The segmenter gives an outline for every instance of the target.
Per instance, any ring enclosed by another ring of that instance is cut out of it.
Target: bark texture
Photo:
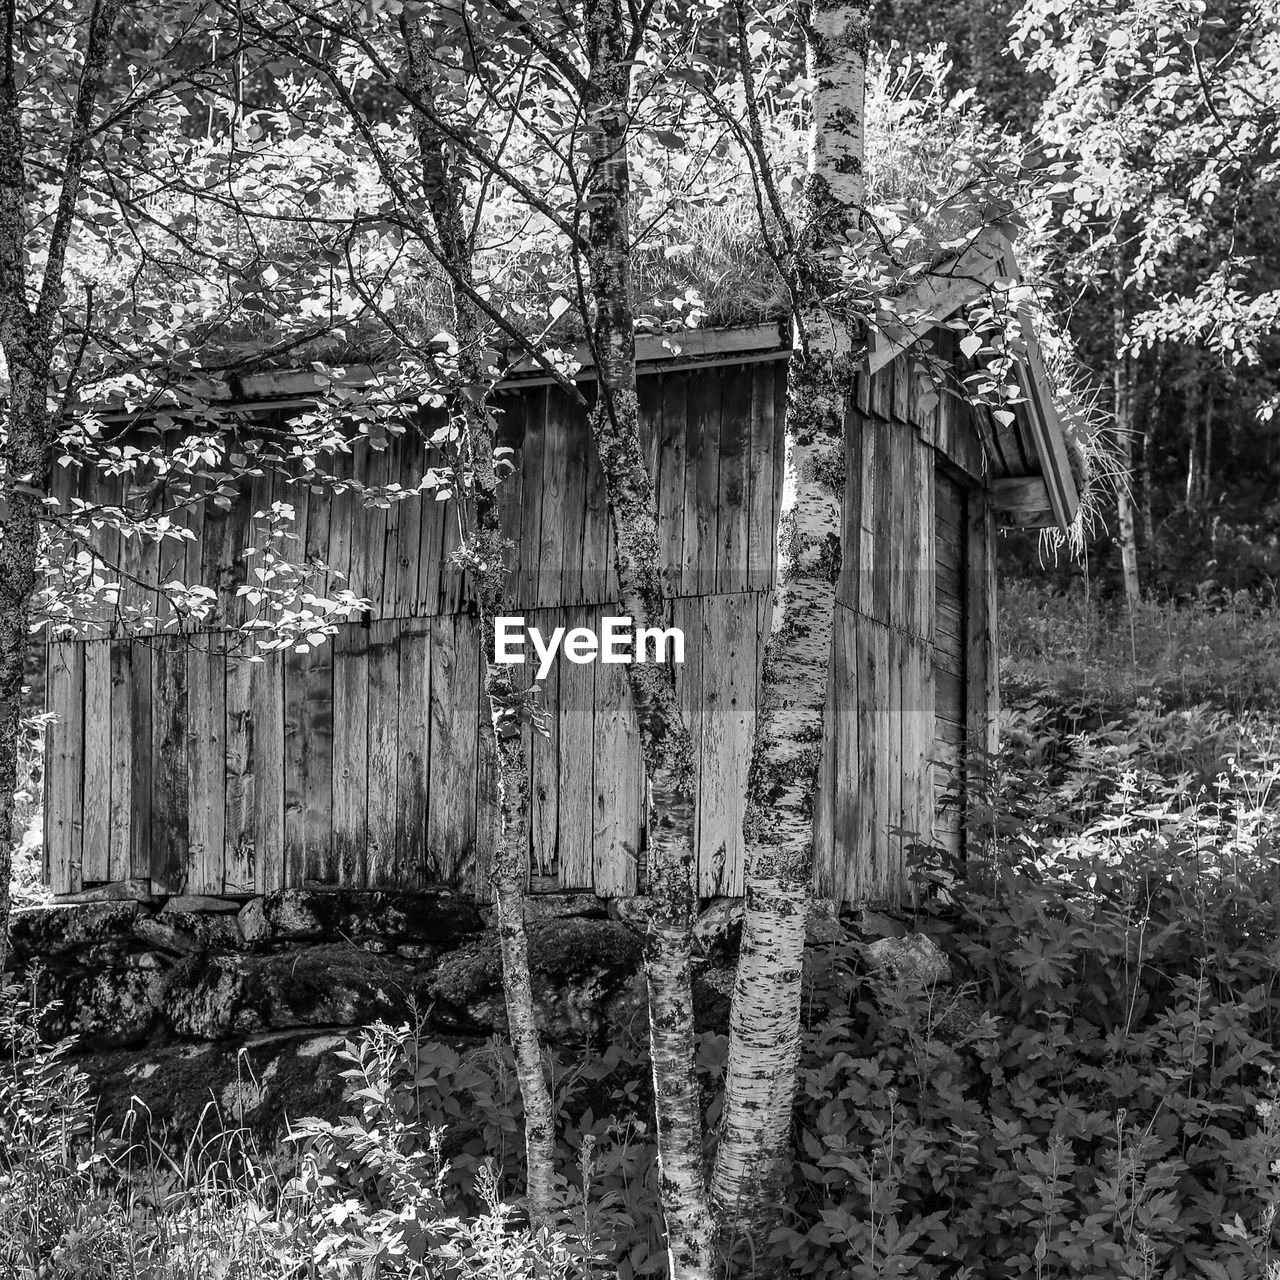
[[[691,931],[697,908],[694,839],[695,798],[692,742],[678,705],[672,668],[655,664],[629,664],[626,669],[636,708],[647,777],[648,896],[651,916],[646,937],[646,967],[662,1205],[673,1280],[711,1276],[714,1229],[707,1205],[702,1143],[703,1125],[694,1065],[694,1028],[690,961]],[[591,337],[600,393],[590,415],[590,425],[605,476],[622,612],[646,627],[665,622],[660,547],[654,497],[641,446],[637,400],[628,201],[630,178],[626,145],[631,59],[621,0],[587,0],[585,37],[589,67],[586,105],[590,122],[587,191],[589,221],[587,254],[592,302]]]
[[[546,1077],[532,991],[524,908],[528,866],[529,776],[523,741],[524,723],[519,714],[522,697],[511,677],[512,668],[495,662],[494,619],[506,613],[506,550],[501,530],[502,491],[494,466],[494,421],[487,400],[488,380],[481,361],[486,329],[469,296],[474,290],[473,251],[463,210],[464,181],[451,171],[450,149],[430,122],[417,113],[418,140],[424,189],[439,242],[454,283],[454,311],[458,354],[456,411],[463,425],[457,493],[464,509],[464,544],[477,593],[482,633],[487,639],[486,694],[489,700],[498,792],[499,828],[493,881],[505,1000],[524,1109],[528,1211],[534,1226],[544,1224],[552,1213],[554,1189],[554,1115]],[[440,29],[435,40],[420,22],[406,17],[402,27],[406,43],[408,86],[413,97],[443,110],[442,95],[449,93],[449,70],[461,70],[461,47],[451,46],[448,32],[461,33],[461,21]]]
[[[836,262],[854,227],[863,196],[862,162],[867,6],[814,4],[801,13],[814,92],[807,187],[807,222],[799,239],[797,310],[808,341],[793,358],[789,375],[784,492],[777,536],[778,578],[764,663],[761,707],[749,773],[744,835],[747,852],[744,928],[731,1007],[726,1093],[712,1186],[713,1202],[726,1246],[745,1236],[760,1259],[779,1216],[777,1179],[787,1152],[798,1059],[803,952],[813,856],[813,814],[820,762],[840,551],[845,412],[854,377],[854,337],[837,301]]]
[[[112,34],[122,8],[122,0],[96,0],[82,32],[80,74],[69,119],[61,183],[41,273],[31,282],[30,228],[18,56],[21,39],[15,6],[8,6],[3,29],[3,66],[0,70],[0,347],[8,364],[10,388],[0,449],[0,970],[7,955],[14,812],[26,647],[32,624],[32,602],[37,589],[42,500],[48,488],[55,423],[53,413],[54,322],[64,301],[64,267],[91,141],[92,126]]]
[[[1127,604],[1131,614],[1141,600],[1136,529],[1137,508],[1134,497],[1135,417],[1133,409],[1131,361],[1127,355],[1121,354],[1124,326],[1123,314],[1117,310],[1116,319],[1117,347],[1113,372],[1113,407],[1121,473],[1117,479],[1117,519],[1123,582]]]

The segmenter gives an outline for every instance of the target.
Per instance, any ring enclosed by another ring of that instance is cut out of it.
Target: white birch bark
[[[1131,615],[1141,601],[1136,530],[1136,506],[1133,494],[1134,472],[1134,421],[1131,380],[1131,363],[1129,357],[1122,353],[1125,323],[1122,310],[1117,309],[1114,325],[1116,340],[1115,365],[1113,371],[1113,406],[1117,440],[1121,461],[1121,473],[1116,484],[1118,528],[1122,567],[1122,576],[1127,605]]]
[[[712,1196],[724,1240],[746,1235],[759,1258],[778,1219],[778,1176],[786,1155],[798,1060],[803,953],[813,854],[813,814],[822,747],[828,669],[832,649],[836,580],[839,573],[845,412],[855,370],[851,335],[839,311],[824,305],[837,289],[836,266],[863,199],[863,110],[867,32],[867,5],[815,3],[802,9],[813,95],[807,188],[808,220],[800,236],[798,309],[809,342],[793,356],[789,373],[784,495],[777,536],[778,579],[763,674],[762,699],[749,776],[744,835],[747,852],[744,928],[731,1006],[729,1061]]]

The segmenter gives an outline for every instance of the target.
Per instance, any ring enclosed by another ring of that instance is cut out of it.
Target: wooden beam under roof
[[[1005,269],[1011,250],[1010,231],[998,225],[982,228],[963,252],[920,278],[916,285],[899,299],[903,306],[904,322],[887,330],[875,330],[870,336],[867,357],[867,371],[873,375],[922,338],[933,328],[963,307],[981,297]],[[913,315],[922,317],[913,323],[907,318]]]

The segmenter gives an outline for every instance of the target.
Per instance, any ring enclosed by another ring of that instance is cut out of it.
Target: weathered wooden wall
[[[157,892],[258,893],[285,886],[420,887],[445,884],[486,896],[492,836],[492,766],[486,747],[481,648],[462,577],[447,561],[457,542],[453,505],[427,496],[366,508],[357,497],[255,479],[228,505],[194,501],[183,517],[198,536],[184,546],[105,548],[125,569],[124,608],[141,601],[148,585],[174,578],[219,583],[218,615],[195,635],[130,635],[105,615],[96,638],[51,644],[47,704],[55,714],[46,769],[49,882],[56,893],[119,878],[149,879]],[[934,805],[929,761],[952,742],[944,723],[969,723],[990,682],[990,662],[974,677],[983,638],[966,622],[961,672],[940,657],[961,613],[989,594],[981,491],[961,486],[961,510],[934,500],[938,468],[970,485],[981,470],[981,445],[953,401],[923,413],[902,360],[866,387],[850,423],[848,515],[821,807],[816,822],[820,887],[839,897],[892,896],[899,890],[903,839],[891,830],[931,831]],[[676,680],[699,754],[699,877],[702,893],[741,893],[743,795],[772,574],[774,530],[781,490],[785,363],[773,360],[643,376],[642,419],[665,548],[664,566],[675,624],[687,633],[686,661]],[[545,683],[552,734],[532,739],[532,887],[592,888],[606,896],[633,893],[643,872],[642,767],[635,717],[622,667],[560,662]],[[512,610],[540,628],[594,624],[616,610],[611,538],[601,474],[583,417],[557,390],[535,387],[504,396],[506,434],[520,454],[509,536],[515,545]],[[294,555],[322,557],[374,606],[363,622],[344,626],[332,644],[253,663],[227,651],[225,626],[241,618],[239,552],[262,531],[252,516],[275,499],[295,503],[299,539]],[[414,483],[432,461],[420,437],[407,435],[382,452],[361,444],[336,470],[372,483]],[[67,472],[59,497],[120,502],[124,490]],[[935,524],[963,571],[938,595]]]

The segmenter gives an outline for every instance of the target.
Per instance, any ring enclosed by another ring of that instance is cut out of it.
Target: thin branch
[[[38,335],[51,332],[54,313],[61,301],[66,253],[74,221],[84,167],[88,154],[93,117],[106,63],[109,41],[124,0],[95,0],[91,16],[65,163],[65,172],[47,252],[45,268],[33,320]]]

